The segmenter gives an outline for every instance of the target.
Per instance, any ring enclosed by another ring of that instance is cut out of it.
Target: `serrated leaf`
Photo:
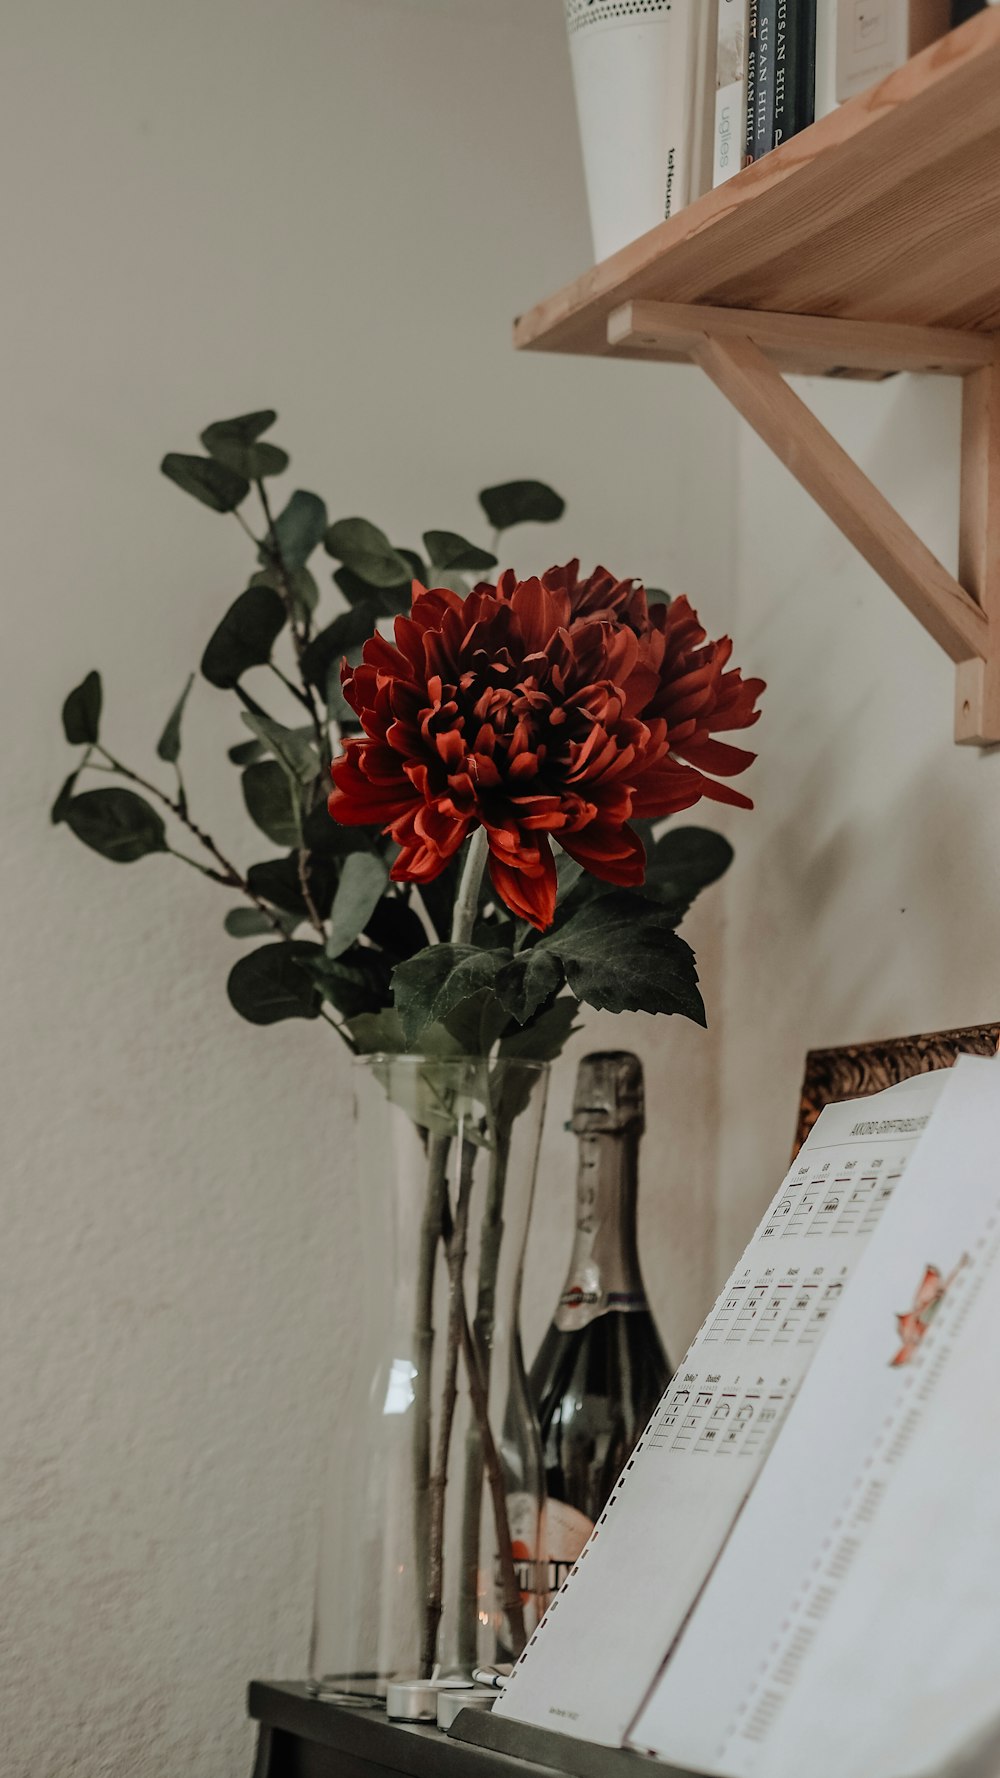
[[[63,817],[77,838],[111,862],[128,863],[167,849],[164,821],[146,800],[125,787],[113,786],[89,791],[71,798],[65,808]]]
[[[261,411],[213,423],[202,432],[200,441],[213,459],[238,476],[253,481],[282,473],[288,466],[289,458],[285,451],[269,443],[258,442],[262,434],[273,425],[277,417],[273,409]]]
[[[544,1002],[552,998],[563,985],[563,969],[559,958],[550,950],[535,946],[518,954],[498,972],[493,986],[496,996],[507,1012],[519,1025],[524,1025]]]
[[[244,710],[240,713],[244,723],[275,757],[278,762],[295,782],[305,785],[311,784],[318,776],[320,765],[317,753],[301,730],[288,727],[253,711]]]
[[[278,594],[267,586],[249,586],[232,604],[210,638],[201,661],[201,672],[210,683],[221,689],[232,689],[247,670],[269,662],[274,644],[286,621],[285,608]]]
[[[301,672],[310,684],[325,688],[329,674],[335,669],[339,672],[340,661],[348,652],[360,646],[375,634],[379,613],[370,602],[362,602],[337,617],[314,637],[302,654],[300,665]]]
[[[469,541],[459,534],[448,531],[427,531],[422,536],[432,565],[439,570],[454,570],[481,571],[497,566],[497,559],[495,555]]]
[[[478,498],[493,529],[501,532],[521,522],[550,523],[562,518],[566,503],[550,486],[534,480],[518,480],[482,490]]]
[[[569,1037],[577,1027],[575,1022],[580,1010],[579,1002],[571,996],[562,996],[527,1025],[503,1036],[497,1053],[502,1058],[543,1061],[552,1061],[561,1053]]]
[[[385,1008],[376,1013],[362,1013],[347,1021],[348,1028],[359,1052],[363,1054],[399,1054],[405,1050],[405,1043],[397,1013],[393,1008]]]
[[[327,528],[328,517],[325,503],[319,496],[304,490],[296,490],[274,521],[274,534],[281,562],[287,570],[303,569],[309,558],[322,541]],[[266,561],[271,540],[261,554]]]
[[[278,846],[289,847],[300,845],[302,838],[300,804],[294,795],[288,770],[275,759],[265,759],[248,766],[242,774],[241,785],[248,814],[258,829]]]
[[[96,744],[99,738],[100,719],[102,710],[102,684],[100,674],[95,669],[87,674],[83,681],[69,693],[63,705],[62,720],[66,740],[72,745],[85,745]]]
[[[321,997],[317,986],[304,966],[312,956],[323,954],[318,946],[303,940],[279,941],[240,958],[230,972],[227,983],[228,996],[235,1010],[247,1021],[259,1025],[268,1025],[293,1018],[316,1019],[320,1014]]]
[[[400,552],[394,549],[385,533],[365,519],[356,517],[337,521],[328,528],[323,542],[327,552],[364,581],[378,588],[390,588],[408,584],[412,577],[410,564]]]
[[[181,724],[187,699],[196,675],[191,673],[181,694],[170,715],[158,742],[156,751],[159,758],[169,763],[174,763],[179,759],[181,748]]]
[[[706,1023],[693,952],[674,930],[675,912],[630,891],[618,891],[582,906],[564,925],[545,934],[535,946],[553,951],[562,961],[569,985],[575,997],[598,1009],[614,1012],[636,1011],[683,1015],[702,1025]]]
[[[206,458],[180,453],[168,453],[161,462],[161,472],[182,489],[213,510],[222,513],[234,511],[249,494],[250,485],[246,478],[210,457]]]
[[[397,966],[392,976],[393,998],[408,1046],[415,1049],[425,1027],[433,1022],[444,1022],[456,1007],[482,990],[491,988],[498,971],[509,958],[509,953],[501,951],[483,951],[475,947],[444,944],[429,947]]]
[[[388,869],[383,859],[373,852],[355,852],[344,860],[331,914],[331,923],[326,946],[327,958],[335,959],[351,946],[366,927],[388,885]]]

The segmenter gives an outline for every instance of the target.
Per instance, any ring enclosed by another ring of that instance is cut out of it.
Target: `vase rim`
[[[461,1053],[445,1056],[420,1052],[378,1051],[355,1054],[351,1059],[351,1066],[358,1067],[379,1063],[432,1065],[436,1067],[461,1067],[471,1064],[495,1066],[508,1065],[542,1074],[551,1068],[550,1060],[512,1056],[486,1056],[469,1053]]]

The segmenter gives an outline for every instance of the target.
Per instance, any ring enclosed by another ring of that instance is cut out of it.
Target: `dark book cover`
[[[756,64],[753,114],[753,140],[752,157],[756,160],[767,154],[773,145],[775,116],[777,15],[780,7],[785,8],[788,0],[757,0]]]
[[[746,130],[744,164],[755,160],[755,117],[757,62],[757,33],[759,9],[759,0],[750,0],[748,14],[746,52]]]
[[[815,117],[816,0],[777,0],[774,52],[774,120],[771,146],[776,146],[809,125]]]

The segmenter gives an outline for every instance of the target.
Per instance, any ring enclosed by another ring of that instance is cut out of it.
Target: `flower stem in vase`
[[[414,1546],[416,1565],[417,1596],[423,1610],[428,1599],[428,1566],[430,1545],[432,1412],[431,1375],[434,1342],[433,1301],[438,1248],[441,1241],[447,1202],[447,1170],[452,1138],[446,1135],[431,1135],[427,1144],[428,1168],[427,1192],[420,1241],[415,1339],[413,1466]],[[429,1676],[434,1656],[423,1676]]]

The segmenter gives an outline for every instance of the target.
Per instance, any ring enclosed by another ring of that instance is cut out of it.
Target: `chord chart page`
[[[677,1764],[738,1778],[771,1778],[819,1769],[826,1756],[826,1740],[815,1732],[816,1701],[800,1697],[800,1673],[815,1646],[825,1648],[824,1627],[876,1523],[894,1522],[887,1491],[918,1432],[926,1404],[940,1384],[947,1324],[960,1322],[996,1262],[1000,1223],[1000,1063],[966,1057],[948,1075],[933,1118],[906,1173],[905,1190],[890,1201],[855,1270],[844,1310],[805,1379],[767,1464],[628,1742]],[[913,1632],[902,1614],[895,1650],[905,1665],[913,1653]],[[855,1768],[874,1778],[869,1764],[845,1759],[830,1766],[845,1777]],[[947,1471],[967,1439],[939,1448]],[[819,1692],[826,1670],[818,1652],[813,1667]],[[924,1603],[938,1600],[918,1578],[915,1590]],[[838,1698],[854,1736],[858,1714]],[[879,1609],[879,1648],[888,1629],[884,1604]],[[918,1577],[924,1553],[911,1545],[913,1571]],[[788,1761],[776,1756],[778,1730]],[[859,1606],[850,1619],[857,1636]]]
[[[921,1076],[863,1101],[825,1108],[725,1288],[681,1364],[576,1566],[528,1645],[493,1713],[606,1745],[621,1745],[669,1650],[691,1611],[840,1304],[847,1282],[901,1180],[943,1085],[943,1074]]]

